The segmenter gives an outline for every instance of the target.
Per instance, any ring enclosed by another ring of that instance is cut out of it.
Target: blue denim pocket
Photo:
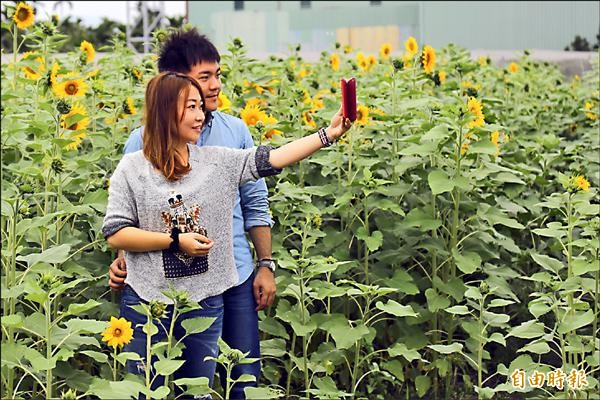
[[[206,298],[200,301],[199,304],[202,309],[219,309],[224,307],[223,296],[221,295],[217,295]]]

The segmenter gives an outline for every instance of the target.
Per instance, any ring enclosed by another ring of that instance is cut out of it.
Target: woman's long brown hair
[[[174,148],[177,142],[178,126],[185,114],[185,107],[180,115],[179,105],[180,94],[184,93],[184,99],[188,96],[191,85],[198,89],[202,99],[202,109],[205,113],[204,95],[198,83],[192,78],[184,74],[172,72],[164,72],[152,78],[147,87],[145,97],[145,104],[143,144],[143,155],[170,181],[177,181],[191,170],[190,165],[182,165],[182,155]]]

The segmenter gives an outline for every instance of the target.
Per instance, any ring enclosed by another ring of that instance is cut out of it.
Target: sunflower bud
[[[475,88],[471,87],[470,87],[465,90],[466,95],[470,97],[477,97],[478,93],[478,92]]]
[[[395,71],[399,71],[403,69],[404,65],[403,61],[401,59],[397,58],[395,58],[392,63]]]
[[[483,294],[483,295],[489,292],[489,284],[485,281],[481,281],[479,289],[481,294]]]
[[[52,160],[51,164],[51,168],[55,173],[59,174],[63,172],[64,170],[64,163],[61,159],[57,158],[56,158]]]
[[[236,84],[235,84],[233,88],[233,93],[237,96],[241,96],[243,93],[243,89],[240,85]]]
[[[313,80],[310,85],[316,90],[320,89],[319,88],[319,83],[315,80]]]
[[[337,49],[341,48],[341,44],[340,43],[336,41],[335,44],[335,48]]]
[[[150,313],[153,319],[159,319],[163,318],[166,314],[166,304],[159,301],[154,300],[149,303],[150,309]]]
[[[301,51],[301,44],[297,44],[295,51],[297,52]]]
[[[237,37],[233,39],[233,45],[237,48],[239,49],[243,47],[243,43],[240,38],[237,38]]]
[[[240,362],[244,357],[244,353],[237,349],[232,349],[232,350],[228,355],[227,353],[227,358],[231,363],[236,364]]]
[[[61,400],[77,400],[77,392],[73,389],[69,389],[67,392],[63,391],[61,395]]]
[[[71,111],[71,107],[70,104],[63,100],[59,100],[56,105],[56,107],[57,111],[61,114],[67,114]]]
[[[45,22],[41,24],[41,29],[43,34],[47,36],[52,36],[56,33],[55,26],[52,22]]]
[[[61,284],[62,282],[60,278],[55,277],[48,273],[44,273],[38,280],[38,284],[42,290],[47,291],[48,291],[55,288]]]
[[[55,27],[58,26],[59,22],[59,16],[57,14],[53,14],[51,17],[51,21]]]
[[[155,40],[158,45],[161,45],[166,40],[168,36],[166,30],[164,29],[157,29],[153,34]]]

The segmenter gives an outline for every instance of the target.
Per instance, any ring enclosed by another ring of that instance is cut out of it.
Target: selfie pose
[[[243,150],[194,145],[200,137],[205,117],[205,105],[201,87],[195,80],[182,73],[166,72],[154,77],[148,84],[145,100],[145,130],[143,138],[143,150],[125,155],[111,177],[107,210],[102,230],[110,246],[125,251],[128,275],[125,281],[141,303],[157,300],[167,303],[171,301],[160,292],[167,290],[169,285],[188,292],[190,300],[199,302],[202,308],[184,315],[177,322],[174,336],[183,336],[181,322],[187,318],[206,316],[218,318],[209,330],[186,337],[184,354],[185,366],[176,372],[176,377],[191,377],[206,376],[212,382],[216,363],[203,360],[206,355],[216,356],[217,340],[221,332],[223,308],[214,305],[222,304],[222,293],[237,284],[238,277],[234,260],[232,237],[233,216],[231,212],[240,185],[267,176],[279,173],[281,169],[307,157],[322,147],[329,146],[351,127],[351,121],[343,117],[341,108],[333,117],[328,127],[276,149],[265,146]],[[130,347],[144,358],[145,335],[138,326]],[[145,323],[145,316],[133,313],[128,316],[134,326]],[[156,334],[152,340],[161,340]],[[133,373],[144,373],[139,369]]]

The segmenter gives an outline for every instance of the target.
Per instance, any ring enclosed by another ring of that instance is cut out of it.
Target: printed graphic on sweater
[[[207,236],[207,232],[205,228],[199,224],[200,208],[198,205],[193,205],[188,208],[185,205],[181,194],[173,192],[168,201],[170,210],[161,212],[162,219],[166,226],[166,232],[170,234],[174,227],[178,228],[181,233],[195,232]],[[208,271],[208,256],[190,256],[181,251],[175,252],[167,249],[162,251],[163,257],[163,266],[166,278],[178,278],[196,275]]]

